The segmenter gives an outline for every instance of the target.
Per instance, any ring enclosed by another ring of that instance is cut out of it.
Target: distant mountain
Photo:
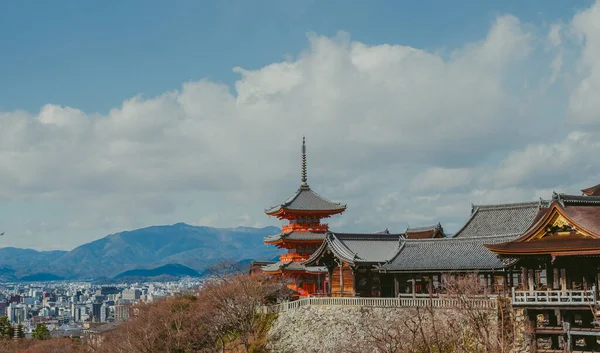
[[[0,268],[0,281],[8,282],[16,280],[17,278],[15,274],[16,271],[14,269],[7,267],[4,267]]]
[[[37,251],[29,249],[7,248],[0,248],[0,266],[13,270],[16,277],[22,277],[38,273],[49,273],[61,277],[76,279],[112,277],[125,271],[143,268],[153,268],[175,263],[188,267],[196,271],[201,271],[221,261],[231,261],[235,262],[245,259],[271,259],[280,252],[276,247],[263,245],[264,236],[275,234],[281,231],[276,227],[254,228],[247,227],[229,228],[218,228],[194,226],[183,223],[178,223],[173,225],[155,226],[112,234],[100,239],[80,246],[70,251]],[[0,281],[3,274],[0,268]]]
[[[19,281],[24,281],[37,282],[56,281],[63,280],[66,278],[49,273],[37,273],[35,274],[29,275],[19,278]]]
[[[138,278],[150,279],[162,276],[177,277],[200,277],[200,273],[189,267],[178,264],[169,264],[163,266],[152,269],[138,269],[125,271],[119,274],[114,277],[115,279]]]
[[[4,248],[0,248],[0,267],[8,268],[11,269],[16,276],[28,275],[34,272],[42,272],[44,264],[46,265],[68,253],[67,251],[38,251],[31,249],[25,249],[10,247],[6,247]],[[3,273],[0,269],[0,278],[3,278]]]

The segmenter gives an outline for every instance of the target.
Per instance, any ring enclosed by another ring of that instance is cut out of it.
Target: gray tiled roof
[[[269,236],[264,238],[264,242],[272,242],[277,241],[281,239],[288,240],[324,240],[326,233],[322,232],[321,233],[309,232],[288,232],[286,233],[281,233],[274,235]]]
[[[297,271],[304,271],[316,273],[323,272],[327,272],[327,268],[320,266],[306,266],[300,262],[296,262],[292,261],[284,262],[279,261],[274,263],[263,266],[261,270],[268,272],[272,272],[280,270]]]
[[[509,241],[518,236],[507,236],[491,237],[443,238],[439,239],[426,239],[404,240],[399,253],[388,263],[380,267],[382,271],[406,272],[425,271],[460,271],[500,269],[507,266],[496,255],[483,246],[486,244],[494,244]]]
[[[286,263],[280,262],[277,262],[269,264],[262,266],[262,270],[266,272],[272,272],[280,270],[281,266],[285,264]]]
[[[531,225],[541,206],[541,202],[530,202],[526,203],[520,203],[496,205],[474,206],[473,207],[471,216],[464,226],[452,237],[457,238],[486,237],[520,235]]]
[[[340,203],[333,202],[326,199],[315,192],[308,186],[301,186],[294,195],[293,195],[280,205],[270,208],[264,211],[268,214],[277,212],[283,208],[290,210],[309,211],[307,210],[318,211],[335,211],[344,210],[347,206]]]
[[[328,233],[325,240],[319,249],[315,251],[305,263],[310,264],[314,263],[327,248],[334,252],[335,256],[348,263],[383,263],[391,259],[397,253],[400,243],[401,234],[388,234],[384,233],[368,234],[329,233]]]

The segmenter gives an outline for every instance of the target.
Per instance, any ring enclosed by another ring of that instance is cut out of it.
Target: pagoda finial
[[[307,175],[306,156],[306,149],[305,138],[303,135],[302,146],[302,171],[301,186],[308,186],[307,181]]]

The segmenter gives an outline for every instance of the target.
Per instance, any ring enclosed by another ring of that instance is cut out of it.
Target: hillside
[[[137,269],[125,271],[119,274],[114,277],[116,279],[133,279],[140,280],[144,279],[147,280],[159,277],[169,277],[173,278],[186,277],[200,277],[200,273],[196,271],[189,267],[178,264],[170,264],[151,269]]]
[[[197,271],[201,271],[220,261],[238,261],[244,259],[269,259],[278,254],[278,249],[263,244],[263,237],[279,232],[278,227],[252,228],[247,227],[229,228],[217,228],[187,225],[183,222],[172,225],[155,226],[112,234],[92,242],[80,246],[70,251],[37,251],[29,249],[7,248],[0,249],[0,265],[9,276],[22,277],[38,273],[47,273],[71,279],[80,279],[102,277],[112,277],[125,271],[143,268],[153,268],[168,264],[177,263]],[[10,273],[13,269],[16,273]]]

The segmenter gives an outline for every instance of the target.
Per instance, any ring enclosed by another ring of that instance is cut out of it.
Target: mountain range
[[[10,247],[0,248],[0,280],[6,281],[19,280],[33,280],[39,278],[90,279],[102,277],[113,277],[128,270],[149,269],[171,264],[183,265],[195,271],[200,272],[221,261],[238,262],[251,259],[270,259],[278,255],[280,251],[274,247],[263,245],[263,237],[281,232],[278,227],[253,228],[249,227],[225,228],[217,228],[189,225],[182,222],[172,225],[155,226],[112,234],[100,239],[82,245],[70,251],[40,251]]]

